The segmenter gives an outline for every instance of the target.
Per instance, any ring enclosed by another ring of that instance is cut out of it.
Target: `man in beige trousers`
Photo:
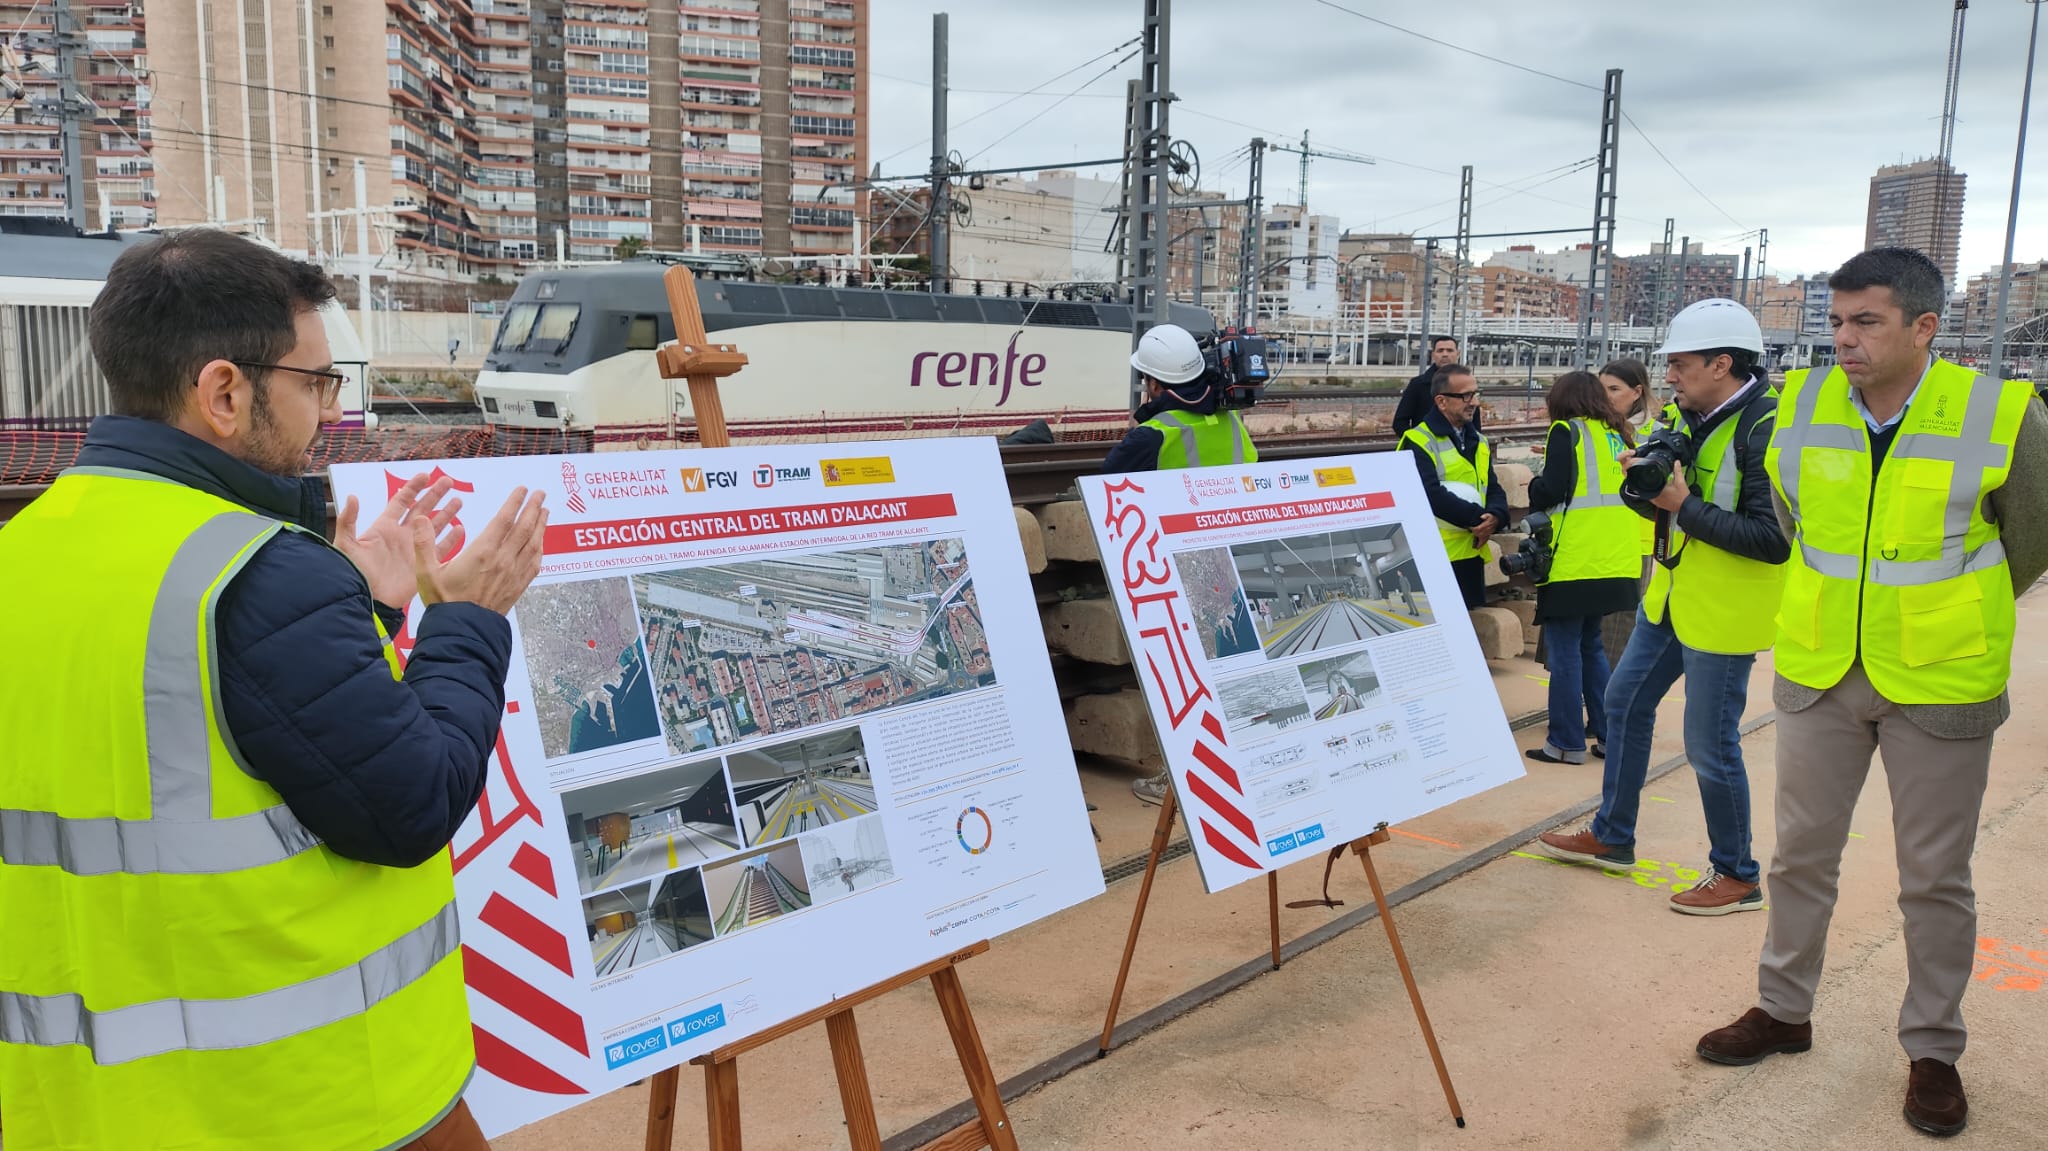
[[[2048,417],[2026,382],[2005,382],[1938,358],[1930,351],[1946,296],[1946,277],[1926,255],[1906,248],[1877,248],[1853,257],[1828,280],[1839,367],[1789,373],[1767,461],[1786,537],[1793,543],[1774,652],[1778,709],[1776,849],[1768,874],[1769,930],[1759,959],[1759,1005],[1697,1043],[1700,1057],[1740,1066],[1812,1046],[1811,1023],[1844,846],[1873,751],[1882,751],[1893,811],[1910,978],[1897,1029],[1910,1063],[1904,1115],[1916,1129],[1942,1136],[1963,1130],[1968,1106],[1955,1064],[1966,1044],[1960,1004],[1973,967],[1976,921],[1970,866],[1995,730],[2008,716],[2007,683],[2016,624],[2015,599],[2048,569]]]

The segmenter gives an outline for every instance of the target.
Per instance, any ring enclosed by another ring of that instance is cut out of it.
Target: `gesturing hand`
[[[427,473],[414,475],[393,496],[383,511],[359,536],[356,529],[360,503],[355,496],[348,497],[337,518],[335,546],[362,572],[377,603],[402,611],[410,603],[418,587],[415,571],[415,526],[428,532],[429,543],[450,526],[463,504],[459,496],[440,507],[440,503],[452,489],[453,480],[445,477],[430,483]],[[462,543],[463,529],[458,523],[441,543],[441,556],[449,555]]]
[[[518,487],[473,542],[450,560],[447,551],[437,549],[426,521],[416,519],[413,534],[414,567],[418,593],[426,603],[470,602],[506,615],[540,571],[547,514],[543,505],[545,494]]]
[[[1683,465],[1673,461],[1671,475],[1666,485],[1652,501],[1655,506],[1666,511],[1675,513],[1681,510],[1691,492],[1686,480]]]

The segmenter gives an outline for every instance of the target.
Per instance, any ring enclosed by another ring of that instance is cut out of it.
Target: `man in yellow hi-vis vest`
[[[1146,330],[1129,362],[1142,379],[1147,399],[1133,415],[1139,423],[1108,453],[1102,469],[1105,474],[1257,462],[1257,450],[1237,411],[1222,407],[1223,391],[1194,335],[1178,325],[1160,324]]]
[[[1794,545],[1776,626],[1777,842],[1769,877],[1770,918],[1760,959],[1758,1004],[1733,1024],[1701,1038],[1697,1053],[1718,1063],[1751,1064],[1773,1053],[1806,1050],[1845,840],[1875,750],[1882,749],[1896,839],[1909,978],[1897,1032],[1910,1063],[1903,1114],[1914,1127],[1939,1135],[1960,1131],[1968,1108],[1955,1064],[1966,1043],[1960,1004],[1975,962],[1976,922],[1970,867],[1995,730],[2009,714],[2006,690],[2016,626],[2015,597],[2048,571],[2048,419],[2025,381],[2006,381],[1939,359],[1931,349],[1947,294],[1945,273],[1919,250],[1880,247],[1857,255],[1833,274],[1830,314],[1840,366],[1789,373],[1768,458],[1780,518]]]
[[[1493,468],[1492,445],[1477,428],[1479,386],[1471,368],[1456,363],[1439,368],[1432,386],[1432,408],[1422,422],[1406,430],[1400,446],[1412,454],[1466,607],[1473,610],[1483,605],[1488,541],[1508,520],[1507,500]]]
[[[328,545],[320,488],[300,479],[319,426],[340,419],[339,388],[319,310],[335,292],[320,269],[224,231],[195,229],[137,243],[115,261],[90,316],[91,345],[117,413],[95,420],[76,464],[0,531],[0,644],[15,657],[0,667],[0,1107],[9,1149],[183,1148],[336,1151],[428,1145],[439,1151],[469,1151],[485,1144],[461,1097],[474,1066],[448,842],[480,795],[498,730],[511,637],[505,616],[538,570],[546,513],[520,490],[465,547],[447,482],[415,476],[361,532],[350,500]],[[428,603],[404,678],[387,644],[416,593]]]
[[[1749,789],[1739,730],[1756,653],[1771,646],[1770,618],[1757,605],[1777,602],[1788,547],[1773,513],[1763,459],[1777,405],[1762,365],[1763,337],[1755,317],[1736,300],[1710,299],[1691,304],[1673,317],[1662,349],[1692,463],[1672,465],[1655,493],[1637,492],[1634,473],[1621,492],[1641,513],[1660,512],[1670,519],[1670,553],[1656,563],[1624,655],[1608,681],[1607,756],[1600,811],[1584,829],[1545,833],[1538,844],[1555,858],[1632,869],[1635,835],[1658,705],[1682,674],[1685,686],[1684,742],[1699,785],[1711,848],[1705,878],[1670,897],[1670,909],[1688,915],[1717,916],[1764,907],[1759,867],[1752,851]],[[1622,458],[1625,468],[1637,462],[1633,451]]]

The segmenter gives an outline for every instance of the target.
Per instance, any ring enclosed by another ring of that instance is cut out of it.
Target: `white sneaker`
[[[1162,804],[1170,786],[1168,772],[1162,771],[1158,774],[1133,781],[1131,789],[1135,797],[1145,804],[1152,805]]]

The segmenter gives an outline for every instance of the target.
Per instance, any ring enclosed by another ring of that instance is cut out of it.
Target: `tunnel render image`
[[[747,847],[870,813],[877,808],[874,787],[860,730],[854,728],[771,746],[732,753],[727,762],[740,827]]]
[[[713,938],[702,878],[694,868],[652,883],[636,884],[600,894],[583,901],[584,913],[591,949],[594,979],[599,980],[657,961]]]
[[[1399,523],[1233,545],[1229,549],[1263,649],[1270,660],[1351,644],[1380,635],[1392,634],[1435,623],[1406,533]]]
[[[562,797],[574,844],[579,888],[587,893],[721,858],[742,847],[720,760],[713,759],[662,768],[636,776],[565,792]]]

